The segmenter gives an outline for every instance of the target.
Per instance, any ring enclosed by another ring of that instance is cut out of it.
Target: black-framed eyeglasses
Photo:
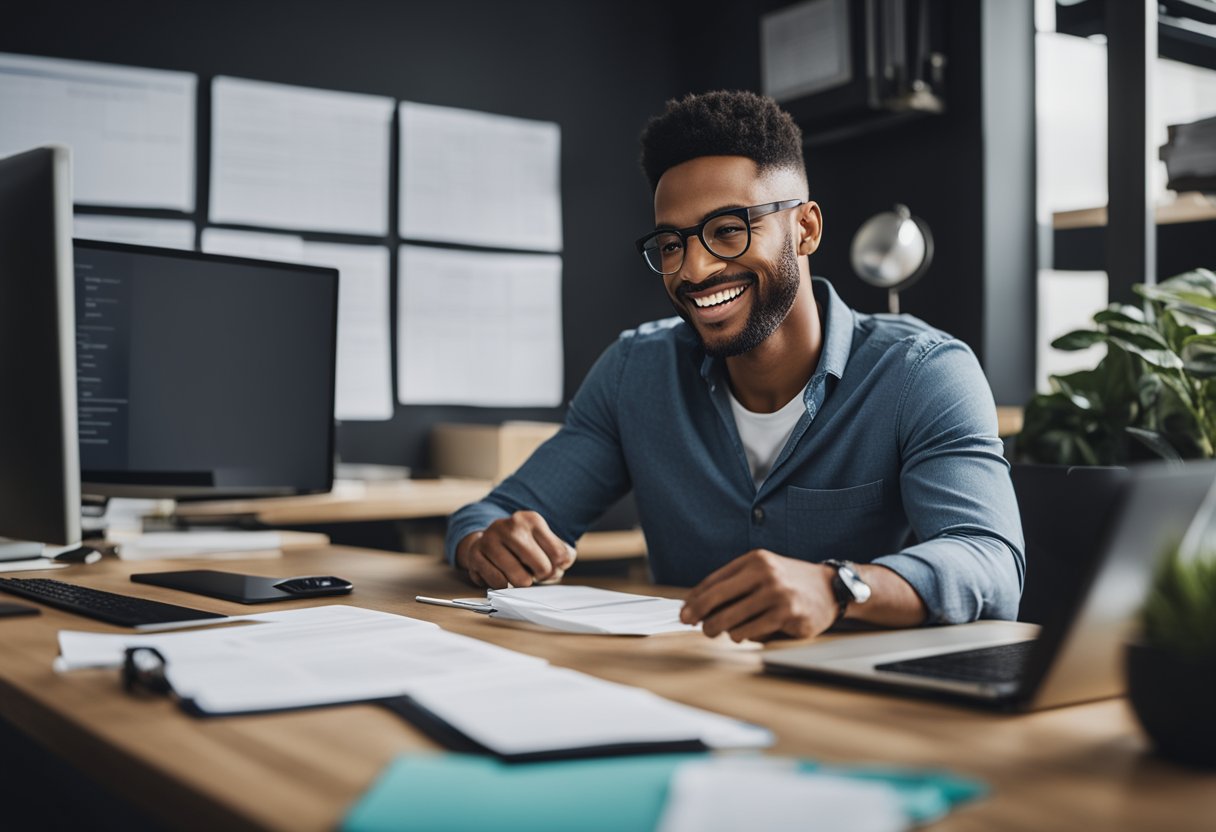
[[[801,198],[754,206],[726,209],[711,214],[697,225],[682,229],[658,229],[637,240],[636,246],[648,266],[655,272],[662,275],[673,275],[682,267],[689,237],[696,236],[707,250],[719,259],[730,260],[740,257],[748,250],[751,240],[751,222],[763,216],[797,207],[805,203]]]

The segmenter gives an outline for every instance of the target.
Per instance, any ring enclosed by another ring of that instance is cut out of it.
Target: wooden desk
[[[487,480],[445,478],[433,480],[402,480],[377,482],[337,481],[331,493],[305,496],[181,503],[176,508],[176,515],[190,521],[249,515],[266,526],[298,525],[411,519],[447,516],[466,504],[479,500],[490,491],[492,484]]]
[[[446,517],[465,505],[483,498],[494,485],[488,480],[456,478],[444,478],[433,480],[404,480],[381,482],[337,481],[329,494],[274,498],[188,502],[177,505],[176,515],[188,521],[200,521],[247,517],[269,527],[358,522],[407,520]],[[591,532],[575,543],[579,556],[583,561],[643,558],[647,552],[645,539],[640,529]],[[436,539],[429,541],[434,547],[442,547],[442,535],[438,532]]]
[[[338,603],[353,603],[435,621],[443,627],[619,682],[643,686],[667,697],[766,725],[777,734],[774,754],[802,755],[828,761],[942,767],[989,782],[993,795],[930,827],[934,830],[1210,830],[1216,813],[1216,776],[1175,767],[1150,756],[1123,699],[1026,715],[1008,716],[761,675],[760,648],[689,633],[640,639],[534,632],[466,612],[413,603],[415,593],[443,596],[470,591],[442,566],[390,554],[338,548],[288,555],[283,560],[225,561],[222,568],[269,575],[334,572],[355,581],[356,593]],[[5,620],[0,646],[0,715],[94,775],[107,787],[176,828],[330,830],[394,755],[436,749],[409,724],[373,705],[349,706],[265,716],[194,720],[167,701],[131,698],[120,691],[116,671],[81,671],[60,675],[51,670],[58,628],[118,631],[112,627],[52,610],[34,618]],[[54,578],[226,612],[242,612],[246,607],[128,582],[128,574],[151,566],[110,561],[56,572]],[[607,582],[613,588],[640,589],[639,585]],[[642,590],[678,596],[679,591],[649,588]],[[173,569],[206,564],[174,561]]]

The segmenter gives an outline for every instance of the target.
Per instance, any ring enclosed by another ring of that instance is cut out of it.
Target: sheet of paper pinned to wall
[[[339,269],[338,335],[335,418],[343,420],[386,420],[392,418],[390,309],[389,302],[390,250],[384,247],[310,242],[292,235],[208,228],[202,234],[202,247],[205,252],[335,267]]]
[[[0,157],[52,142],[68,145],[72,151],[74,201],[79,204],[195,210],[195,98],[197,79],[194,74],[0,53]]]
[[[556,123],[514,118],[450,108],[404,102],[400,104],[400,235],[407,239],[537,251],[559,252],[562,248],[560,181],[560,128]]]
[[[212,87],[212,143],[210,221],[277,228],[363,234],[382,236],[388,233],[389,144],[393,103],[391,98],[321,90],[217,76]]]
[[[563,368],[561,313],[561,259],[558,255],[504,254],[437,249],[407,245],[401,247],[399,261],[398,322],[398,395],[402,404],[459,404],[483,406],[556,406],[561,403]]]
[[[161,247],[193,251],[195,240],[195,224],[188,220],[166,219],[104,215],[87,215],[77,214],[74,218],[73,234],[76,238]]]

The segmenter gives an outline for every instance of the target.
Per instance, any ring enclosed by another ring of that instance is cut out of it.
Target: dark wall
[[[788,4],[782,0],[740,4],[715,0],[664,2],[476,2],[326,2],[322,0],[186,3],[119,0],[89,4],[26,4],[13,24],[0,29],[0,50],[191,71],[200,75],[200,199],[195,221],[205,221],[210,77],[217,74],[392,96],[400,99],[555,121],[562,129],[565,396],[568,401],[594,360],[622,329],[672,313],[659,283],[639,262],[631,242],[653,223],[650,192],[636,165],[638,133],[669,97],[716,88],[760,88],[759,19],[763,12]],[[813,273],[831,278],[846,301],[864,311],[885,311],[886,293],[863,284],[848,266],[851,237],[865,219],[902,201],[929,223],[936,239],[936,259],[927,274],[901,297],[903,309],[966,340],[985,363],[986,276],[981,8],[974,0],[941,0],[948,63],[945,113],[810,150],[807,157],[812,195],[822,205],[826,229],[821,250],[812,260]],[[393,421],[346,424],[339,431],[339,448],[345,460],[426,465],[426,433],[436,420],[497,421],[507,418],[560,418],[561,411],[397,406]],[[1028,377],[1023,391],[1004,399],[1019,404],[1031,390]],[[1028,351],[1033,338],[1033,316],[1022,334]],[[396,228],[396,202],[390,208],[390,227]],[[353,239],[330,235],[304,235],[318,239]]]
[[[0,28],[0,50],[193,72],[199,75],[199,204],[193,219],[205,223],[209,116],[209,78],[217,74],[355,92],[557,122],[562,130],[564,380],[567,400],[601,351],[625,328],[672,313],[663,293],[638,259],[631,242],[653,224],[650,192],[637,166],[637,137],[647,118],[660,110],[665,99],[684,92],[661,6],[615,2],[481,2],[462,0],[428,3],[387,0],[338,3],[321,0],[259,0],[252,2],[169,3],[153,0],[112,0],[102,3],[27,3]],[[505,410],[456,407],[397,407],[392,421],[345,423],[339,431],[339,448],[344,460],[424,465],[427,431],[436,420],[497,421],[507,418],[559,419],[561,409]],[[305,234],[309,238],[366,243],[366,238]],[[396,250],[396,201],[390,207],[391,246]],[[396,309],[396,271],[394,265],[391,308]],[[164,216],[167,212],[120,212]]]

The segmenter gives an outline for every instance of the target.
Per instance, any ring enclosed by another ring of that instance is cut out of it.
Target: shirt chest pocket
[[[882,521],[884,501],[884,479],[864,484],[840,489],[814,489],[789,486],[787,492],[787,546],[791,555],[814,560],[844,556],[861,548],[867,548],[875,542],[870,540],[885,525]]]

